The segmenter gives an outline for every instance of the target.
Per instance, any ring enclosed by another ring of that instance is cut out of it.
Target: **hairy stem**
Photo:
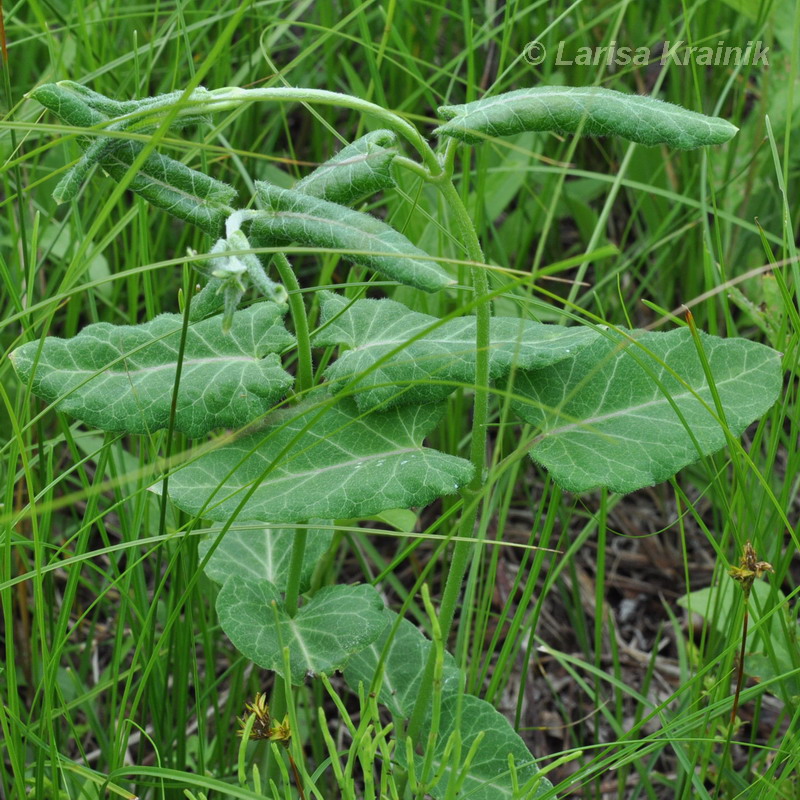
[[[474,475],[464,492],[464,509],[458,529],[459,541],[455,543],[439,612],[439,624],[443,641],[447,642],[465,574],[475,546],[467,540],[471,538],[477,516],[485,466],[488,416],[489,352],[491,312],[488,276],[481,265],[484,257],[473,223],[456,188],[449,177],[436,183],[453,215],[457,233],[466,246],[469,259],[476,263],[471,268],[471,278],[476,296],[476,366],[470,458],[474,468]],[[407,730],[407,735],[416,742],[431,698],[435,660],[435,648],[431,648],[425,672]]]
[[[292,547],[292,554],[290,562],[285,599],[285,610],[290,617],[294,617],[297,611],[303,561],[306,546],[308,529],[298,527],[295,531]]]
[[[313,366],[311,352],[311,345],[307,315],[299,283],[288,259],[283,253],[275,253],[274,261],[280,279],[288,294],[288,301],[297,340],[298,359],[296,381],[296,393],[300,395],[312,388],[313,384]]]

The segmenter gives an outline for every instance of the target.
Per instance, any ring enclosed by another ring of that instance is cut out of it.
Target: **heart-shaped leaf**
[[[293,528],[259,528],[254,530],[240,529],[229,529],[225,534],[205,566],[205,573],[215,582],[223,584],[228,577],[235,575],[254,580],[267,580],[283,593],[286,589],[293,544],[297,531]],[[300,591],[305,591],[308,587],[316,565],[331,545],[334,533],[328,526],[308,530],[300,581]],[[198,545],[199,556],[204,558],[219,534],[213,531]],[[311,525],[322,524],[324,520],[311,520]]]
[[[330,673],[343,667],[349,657],[375,640],[388,622],[383,601],[377,591],[370,585],[336,585],[322,588],[290,618],[284,610],[282,598],[276,587],[267,581],[232,575],[224,584],[218,596],[216,606],[222,629],[240,652],[260,666],[275,671],[296,684],[302,683],[306,674]],[[291,676],[286,676],[283,663],[282,647],[289,647]],[[277,624],[273,605],[277,610]]]
[[[404,618],[392,638],[384,663],[383,679],[378,698],[393,714],[403,719],[410,718],[425,670],[432,642],[417,628]],[[360,682],[368,690],[376,673],[380,658],[397,617],[396,613],[387,609],[385,613],[391,622],[377,639],[350,659],[344,670],[344,678],[353,691],[357,692]],[[458,692],[460,672],[451,654],[445,652],[444,669],[441,692],[446,693]]]
[[[449,121],[434,130],[436,134],[454,137],[468,143],[478,143],[489,137],[507,136],[527,131],[555,131],[567,133],[581,132],[586,135],[613,135],[646,145],[666,144],[676,149],[689,149],[726,142],[734,136],[738,128],[720,117],[710,117],[654,98],[627,94],[599,87],[567,87],[545,86],[513,91],[464,104],[439,107],[438,114]]]
[[[538,370],[519,373],[513,390],[527,400],[513,403],[516,413],[539,429],[530,449],[531,458],[546,467],[561,486],[575,493],[602,486],[617,492],[629,492],[667,479],[681,468],[725,446],[726,434],[715,416],[715,405],[692,334],[687,328],[664,332],[609,332],[572,359]],[[739,436],[748,424],[765,413],[776,400],[781,388],[780,354],[765,346],[742,339],[726,340],[700,333],[702,343],[732,436]]]
[[[400,233],[382,221],[370,215],[293,190],[283,189],[267,183],[256,182],[257,194],[263,206],[263,212],[250,223],[253,236],[280,242],[295,241],[307,246],[339,249],[349,251],[347,257],[355,263],[366,266],[391,279],[430,292],[437,291],[455,282],[442,267]]]
[[[443,409],[432,406],[399,408],[387,412],[360,414],[353,400],[346,398],[335,401],[322,394],[305,404],[272,414],[269,425],[257,432],[226,443],[176,471],[169,480],[169,495],[180,509],[222,522],[230,518],[247,491],[256,486],[241,512],[241,518],[279,523],[300,522],[313,518],[335,519],[367,516],[391,508],[425,505],[440,496],[454,493],[472,478],[472,467],[466,460],[420,446],[423,438],[439,421]]]
[[[347,205],[362,197],[372,194],[395,185],[390,166],[397,152],[388,148],[396,143],[397,136],[389,130],[376,130],[361,137],[345,147],[334,156],[295,184],[294,190],[338,204]]]
[[[102,430],[149,433],[168,427],[182,325],[181,315],[163,314],[147,323],[133,326],[99,323],[88,326],[72,339],[46,338],[40,348],[40,342],[30,342],[12,352],[11,361],[24,382],[31,378],[34,393],[64,412]],[[280,320],[286,309],[270,303],[261,303],[236,313],[231,332],[224,335],[219,315],[188,327],[175,416],[175,429],[191,437],[199,437],[216,428],[241,426],[264,414],[292,385],[292,377],[282,369],[278,353],[294,341]]]
[[[322,292],[321,297],[323,329],[315,338],[316,345],[345,345],[349,348],[325,372],[335,391],[355,380],[356,399],[360,408],[440,401],[460,385],[473,385],[475,380],[476,340],[476,317],[468,316],[441,322],[432,316],[412,311],[402,304],[386,299],[379,300],[363,299],[353,303],[331,292]],[[572,356],[600,335],[589,328],[568,328],[509,317],[492,317],[490,332],[490,377],[495,380],[508,374],[512,368],[529,369],[544,366]]]

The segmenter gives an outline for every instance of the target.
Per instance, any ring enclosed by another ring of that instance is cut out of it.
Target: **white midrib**
[[[635,406],[629,406],[604,414],[582,419],[580,421],[557,428],[551,428],[541,434],[534,439],[534,444],[546,438],[600,423],[607,420],[625,416],[630,413],[669,403],[662,394],[652,400]],[[686,391],[680,394],[674,394],[670,395],[674,402],[689,398],[698,400],[696,395],[709,388],[707,383],[703,386],[693,391]],[[740,374],[714,383],[718,387],[733,382],[738,382],[746,373]]]

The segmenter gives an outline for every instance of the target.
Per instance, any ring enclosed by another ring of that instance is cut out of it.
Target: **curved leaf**
[[[395,182],[390,168],[397,152],[388,148],[396,144],[397,138],[393,132],[386,130],[376,130],[361,137],[345,147],[334,156],[295,184],[294,190],[338,204],[347,205],[360,198],[394,186]]]
[[[344,398],[326,407],[313,401],[274,413],[264,429],[220,446],[176,471],[170,479],[169,494],[175,504],[188,512],[219,521],[227,520],[253,485],[257,486],[240,513],[241,518],[279,523],[300,522],[312,518],[336,519],[367,516],[387,509],[427,504],[439,496],[453,493],[470,480],[473,471],[468,461],[421,446],[421,441],[440,419],[443,410],[434,406],[406,407],[382,413],[360,414],[353,400]]]
[[[264,207],[263,213],[250,223],[254,235],[281,242],[295,241],[308,246],[339,249],[351,251],[347,257],[355,263],[366,266],[391,279],[430,292],[437,291],[455,282],[442,267],[400,233],[375,217],[293,190],[283,189],[267,183],[256,182],[257,194]]]
[[[532,459],[546,467],[562,487],[577,492],[603,486],[617,492],[629,492],[667,479],[681,468],[725,446],[725,433],[715,418],[715,404],[691,333],[687,328],[650,334],[642,331],[607,333],[571,360],[518,375],[513,391],[528,399],[514,403],[515,412],[539,429],[530,452]],[[764,414],[776,400],[781,388],[780,354],[766,346],[740,339],[730,340],[699,334],[732,435],[739,436],[750,422]]]
[[[710,117],[654,98],[627,94],[599,87],[560,87],[549,86],[516,90],[464,104],[440,107],[437,113],[449,121],[437,128],[433,133],[454,137],[471,144],[478,143],[489,137],[507,136],[526,131],[555,131],[567,133],[581,132],[586,135],[614,135],[649,146],[663,143],[678,149],[689,149],[726,142],[734,136],[738,129],[728,121],[718,117]]]
[[[370,585],[336,585],[322,588],[290,618],[284,610],[282,598],[276,587],[267,581],[232,575],[224,584],[218,596],[216,606],[222,629],[240,652],[260,666],[275,671],[296,684],[302,683],[306,674],[330,673],[343,667],[349,656],[365,647],[381,633],[388,621],[383,601],[377,591]],[[289,647],[291,676],[285,675],[281,647]],[[273,605],[277,608],[277,625]]]
[[[434,317],[413,311],[396,301],[364,299],[353,302],[330,292],[322,292],[321,299],[323,329],[315,338],[315,345],[345,345],[349,348],[324,372],[336,392],[355,379],[355,399],[362,409],[386,403],[386,407],[399,404],[433,402],[446,398],[459,384],[473,385],[475,380],[476,338],[475,316],[467,316],[441,322]],[[508,374],[512,368],[527,369],[544,366],[572,356],[600,335],[588,328],[568,328],[509,317],[493,317],[491,321],[490,378],[496,380]]]
[[[39,353],[40,341],[27,343],[11,353],[11,361],[24,382],[32,376],[32,391],[65,413],[103,430],[147,434],[168,427],[182,323],[181,315],[163,314],[145,324],[115,326],[105,322],[89,325],[72,339],[45,338]],[[196,438],[218,427],[240,427],[265,413],[291,386],[293,378],[282,369],[277,354],[294,341],[280,321],[285,309],[273,304],[261,303],[236,313],[230,335],[222,333],[221,317],[214,317],[188,327],[175,419],[175,429]]]
[[[293,528],[263,528],[254,530],[229,529],[211,556],[204,569],[209,578],[219,584],[223,584],[227,578],[233,575],[255,580],[267,580],[283,593],[286,589],[292,552],[292,546],[297,530]],[[300,592],[308,588],[316,565],[329,548],[333,539],[333,532],[328,526],[308,530],[300,581]],[[204,558],[219,534],[212,530],[206,538],[199,543],[199,558]],[[324,520],[310,520],[311,524],[323,524]]]

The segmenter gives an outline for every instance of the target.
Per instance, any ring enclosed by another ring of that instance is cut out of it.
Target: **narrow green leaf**
[[[181,315],[163,314],[145,324],[115,326],[108,323],[91,324],[70,340],[48,336],[38,354],[40,342],[30,342],[15,350],[10,357],[22,380],[28,381],[33,372],[32,386],[34,393],[60,410],[102,430],[151,433],[168,426],[182,324]],[[262,303],[236,313],[230,335],[223,334],[219,316],[194,324],[188,330],[175,418],[175,429],[195,438],[219,427],[239,427],[264,414],[288,390],[293,378],[281,368],[278,353],[294,341],[280,321],[285,309],[274,304]]]
[[[599,87],[564,87],[546,86],[513,91],[464,104],[440,107],[437,113],[449,121],[437,128],[433,133],[454,137],[471,144],[478,143],[489,137],[507,136],[527,131],[581,132],[586,135],[614,135],[649,146],[663,143],[680,150],[724,143],[733,137],[738,129],[728,121],[718,117],[711,117],[650,97],[627,94]]]
[[[442,773],[442,778],[436,785],[428,788],[427,793],[438,800],[454,796],[480,800],[518,800],[539,797],[552,789],[552,784],[543,776],[528,795],[517,795],[510,773],[508,761],[509,755],[513,756],[519,785],[530,783],[539,771],[528,748],[505,717],[487,702],[471,695],[449,694],[442,702],[441,721],[433,757],[433,774]],[[452,755],[448,757],[445,750],[448,740],[456,732],[461,743],[461,760],[454,764]],[[470,763],[464,766],[464,760],[481,732],[483,736]],[[462,782],[458,794],[448,794],[448,787],[452,781]],[[415,755],[418,775],[425,761],[425,755]],[[397,752],[401,763],[405,762],[405,751],[400,747]]]
[[[235,511],[244,494],[256,483],[256,489],[240,513],[242,518],[277,523],[301,522],[311,518],[335,519],[367,516],[386,509],[427,504],[439,496],[454,493],[472,477],[472,466],[465,460],[422,447],[420,442],[441,418],[442,409],[434,406],[406,407],[382,413],[360,414],[352,400],[344,398],[325,407],[324,403],[313,401],[274,413],[264,429],[221,446],[174,472],[169,483],[170,496],[178,507],[213,520],[226,521]]]
[[[454,283],[446,271],[404,236],[377,218],[294,190],[283,189],[267,183],[257,182],[257,192],[265,211],[251,222],[251,230],[256,234],[274,241],[288,242],[295,241],[308,246],[349,250],[348,258],[354,262],[366,266],[391,279],[430,292],[436,291]]]
[[[76,195],[92,167],[97,163],[115,180],[122,180],[144,146],[142,142],[102,136],[102,129],[120,131],[124,122],[114,122],[109,115],[129,113],[149,106],[148,101],[133,101],[129,103],[118,103],[77,84],[64,82],[59,84],[44,84],[31,92],[31,96],[70,125],[82,128],[101,128],[98,138],[79,138],[85,149],[84,155],[61,180],[53,194],[57,202],[66,202]],[[154,151],[147,158],[138,172],[129,183],[129,188],[145,197],[149,202],[184,220],[196,225],[214,237],[218,236],[231,209],[229,205],[237,195],[235,188]],[[198,121],[199,117],[177,118],[175,125],[180,127]],[[179,99],[179,92],[172,100]]]
[[[222,585],[228,577],[235,574],[248,579],[269,581],[281,592],[285,592],[292,552],[292,546],[297,530],[293,528],[262,528],[254,530],[229,529],[211,556],[204,570],[211,580]],[[333,530],[329,527],[321,527],[308,530],[301,575],[300,591],[305,591],[308,587],[317,563],[329,548],[333,539]],[[213,531],[199,544],[199,556],[204,558],[219,534]],[[310,520],[311,525],[323,525],[327,521],[319,520]]]
[[[376,130],[365,135],[345,147],[338,153],[295,184],[293,190],[334,203],[347,205],[363,197],[394,186],[395,182],[390,168],[397,152],[388,148],[396,144],[397,137],[393,132],[386,130]]]
[[[402,304],[386,299],[378,300],[364,299],[353,302],[330,292],[323,292],[320,299],[324,327],[315,339],[315,345],[345,345],[349,348],[325,372],[335,392],[356,378],[355,396],[360,408],[370,408],[383,403],[387,405],[433,402],[443,399],[459,385],[473,385],[475,380],[476,340],[475,316],[467,316],[441,322],[432,316],[412,311]],[[491,324],[490,377],[495,380],[507,375],[512,368],[529,369],[545,366],[571,357],[600,335],[588,328],[568,328],[509,317],[492,317]]]
[[[191,168],[180,162],[154,151],[147,158],[139,171],[130,182],[128,188],[141,195],[153,205],[197,226],[215,238],[221,233],[226,219],[232,210],[229,204],[235,200],[237,193],[234,188]],[[117,181],[122,179],[143,147],[142,143],[122,139],[99,157],[99,164]]]
[[[393,714],[403,719],[410,717],[424,674],[432,642],[410,622],[403,619],[391,641],[384,665],[383,679],[378,698]],[[385,614],[389,616],[390,623],[378,639],[350,659],[343,672],[344,678],[353,691],[357,693],[360,682],[368,690],[377,670],[381,654],[385,647],[397,614],[387,608]],[[460,671],[451,655],[445,651],[445,658],[442,691],[448,693],[458,692]]]
[[[649,333],[642,331],[607,333],[572,359],[538,370],[520,373],[513,390],[527,399],[514,403],[515,412],[539,429],[530,452],[533,459],[547,468],[562,487],[577,492],[603,486],[617,492],[629,492],[667,479],[681,468],[726,446],[725,432],[715,418],[714,401],[690,331],[684,328],[667,332]],[[701,333],[701,338],[732,436],[739,436],[748,424],[765,413],[776,400],[782,385],[779,353],[763,345],[741,339],[725,340]]]
[[[261,667],[275,671],[295,684],[301,684],[307,674],[331,673],[343,667],[349,657],[376,639],[389,621],[383,602],[377,591],[370,585],[339,585],[321,588],[291,619],[285,612],[281,595],[276,587],[268,581],[233,575],[224,584],[218,596],[216,606],[221,626],[236,648]],[[281,647],[289,647],[292,676],[285,675]],[[276,626],[273,603],[277,610],[278,622]]]

